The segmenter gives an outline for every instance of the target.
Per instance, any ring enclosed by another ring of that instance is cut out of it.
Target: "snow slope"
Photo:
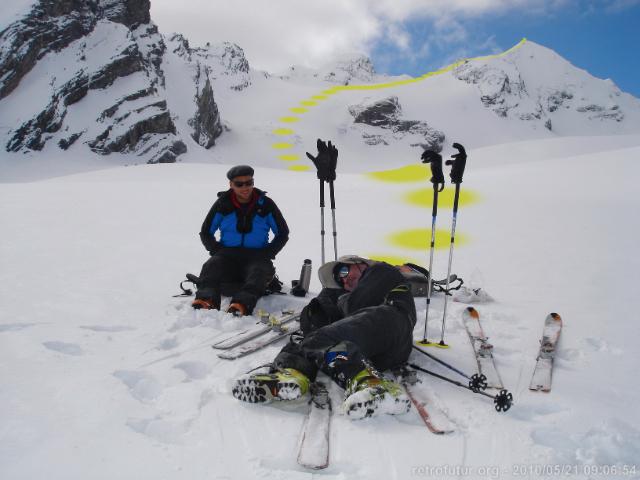
[[[236,145],[236,154],[221,165],[188,163],[123,167],[41,180],[0,184],[1,261],[0,278],[0,475],[6,479],[263,478],[310,478],[311,474],[296,466],[295,453],[304,406],[261,406],[241,404],[229,395],[232,378],[273,358],[278,346],[234,362],[219,360],[209,345],[253,321],[214,312],[192,311],[186,298],[172,298],[185,271],[197,272],[206,255],[196,236],[202,219],[224,182],[224,174],[232,161],[250,158],[252,146]],[[637,209],[638,137],[595,137],[559,139],[471,149],[463,190],[475,193],[476,201],[460,207],[457,231],[467,239],[455,251],[454,270],[472,285],[484,287],[497,301],[477,307],[494,346],[497,366],[516,403],[507,414],[496,414],[490,401],[434,379],[424,377],[424,385],[454,421],[457,432],[444,438],[429,434],[414,410],[407,415],[352,422],[337,410],[332,429],[331,466],[321,474],[327,478],[533,478],[540,465],[568,465],[580,474],[570,478],[612,478],[606,475],[586,475],[591,468],[626,467],[640,475],[640,413],[631,406],[640,400],[640,391],[633,380],[639,358],[635,341],[640,333],[634,314],[638,309]],[[403,194],[429,185],[426,178],[404,183],[381,182],[363,174],[340,172],[336,183],[339,253],[401,257],[427,263],[427,239],[419,250],[390,244],[387,235],[430,224],[430,208],[406,204]],[[292,238],[275,263],[282,280],[297,278],[304,257],[319,265],[319,229],[316,174],[257,167],[256,184],[270,192],[292,227]],[[565,319],[551,394],[542,394],[527,390],[545,317],[552,310]],[[445,336],[452,349],[434,353],[470,372],[475,364],[461,321],[462,304],[452,303]],[[263,298],[259,306],[272,311],[305,301],[285,295]],[[437,295],[431,307],[430,328],[438,336],[443,297]],[[445,276],[447,247],[436,252],[435,276]],[[450,208],[441,207],[437,227],[449,229]],[[414,336],[421,338],[425,300],[418,300],[419,320]],[[14,170],[14,179],[28,180],[32,172]],[[341,392],[334,385],[330,393],[338,406]],[[304,137],[304,148],[311,149],[315,139]],[[413,358],[427,367],[442,371],[420,358]],[[312,290],[320,288],[314,274]]]

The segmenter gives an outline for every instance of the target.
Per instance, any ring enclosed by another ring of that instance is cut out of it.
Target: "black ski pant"
[[[274,362],[275,368],[293,368],[303,373],[311,380],[315,380],[319,368],[333,378],[343,389],[349,380],[362,370],[370,366],[380,371],[398,366],[406,362],[411,352],[413,340],[413,323],[409,314],[397,306],[382,305],[362,309],[350,316],[311,332],[300,343],[290,342],[279,353]]]
[[[203,266],[200,274],[196,298],[212,299],[215,304],[220,306],[221,300],[221,283],[238,283],[239,288],[232,297],[231,303],[240,303],[246,307],[247,314],[251,314],[258,300],[265,292],[267,286],[275,274],[275,269],[271,260],[266,258],[256,258],[237,256],[231,256],[215,254],[208,259]]]

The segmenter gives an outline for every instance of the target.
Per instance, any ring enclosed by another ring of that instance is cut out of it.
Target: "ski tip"
[[[479,314],[475,308],[471,307],[467,307],[465,310],[468,315],[474,318],[479,318]]]

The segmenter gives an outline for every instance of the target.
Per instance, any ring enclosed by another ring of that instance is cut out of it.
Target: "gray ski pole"
[[[324,180],[319,180],[320,192],[320,200],[321,222],[321,257],[322,265],[326,264],[325,263],[325,227],[324,222],[325,214],[325,207],[324,184]]]
[[[446,320],[449,292],[449,278],[451,274],[451,270],[455,239],[455,234],[459,199],[460,187],[466,164],[467,155],[463,145],[454,142],[453,147],[457,149],[459,153],[452,155],[452,159],[446,161],[446,165],[451,165],[452,169],[450,175],[452,183],[455,184],[455,189],[452,224],[447,275],[445,290],[445,298],[442,322],[441,339],[438,346],[444,347],[448,347],[444,340],[446,324]]]
[[[332,215],[333,231],[334,254],[334,258],[337,262],[338,257],[337,252],[337,239],[336,220],[335,209],[336,211],[335,203],[334,184],[333,180],[329,180],[330,194],[330,198]]]
[[[338,154],[338,150],[330,141],[327,143],[318,138],[317,143],[318,154],[314,157],[311,153],[306,152],[307,157],[313,162],[317,170],[317,177],[320,181],[320,199],[321,221],[321,256],[322,264],[325,265],[325,245],[324,210],[325,206],[324,193],[324,182],[328,182],[330,186],[330,193],[333,222],[334,250],[336,261],[337,259],[337,239],[335,215],[335,203],[333,182],[336,178],[336,170]]]
[[[432,175],[430,180],[433,185],[433,199],[432,212],[431,235],[429,263],[428,276],[428,282],[426,302],[425,324],[423,340],[417,343],[424,346],[436,345],[429,341],[427,336],[428,320],[432,290],[432,282],[433,276],[432,272],[433,266],[433,259],[435,246],[436,224],[438,200],[438,193],[444,189],[444,178],[442,170],[442,156],[434,151],[425,151],[421,156],[423,163],[430,163]]]

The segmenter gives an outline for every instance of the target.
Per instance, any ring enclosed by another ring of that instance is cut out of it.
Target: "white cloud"
[[[475,17],[490,14],[495,15],[514,11],[537,15],[548,13],[562,7],[577,5],[588,0],[324,0],[317,2],[294,0],[236,0],[232,2],[204,0],[152,0],[152,18],[164,33],[182,32],[193,45],[202,45],[207,42],[231,41],[243,48],[252,67],[273,72],[283,70],[293,64],[312,66],[320,65],[341,54],[351,52],[370,54],[374,47],[392,47],[404,53],[417,48],[423,56],[429,51],[428,44],[434,42],[440,45],[457,45],[468,40],[463,22]],[[422,20],[432,25],[437,36],[413,39],[405,27],[407,23]],[[606,0],[612,8],[622,8],[637,4],[640,0]]]
[[[152,5],[152,18],[164,33],[181,32],[195,45],[201,45],[209,41],[213,42],[228,41],[236,43],[243,48],[252,67],[273,71],[283,69],[293,64],[317,65],[340,53],[353,51],[368,52],[373,42],[382,36],[385,30],[380,18],[368,11],[364,1],[345,2],[338,0],[324,0],[320,2],[302,2],[294,0],[273,0],[269,1],[237,0],[230,2],[212,2],[208,0],[187,0],[183,2],[172,0],[153,0]]]

